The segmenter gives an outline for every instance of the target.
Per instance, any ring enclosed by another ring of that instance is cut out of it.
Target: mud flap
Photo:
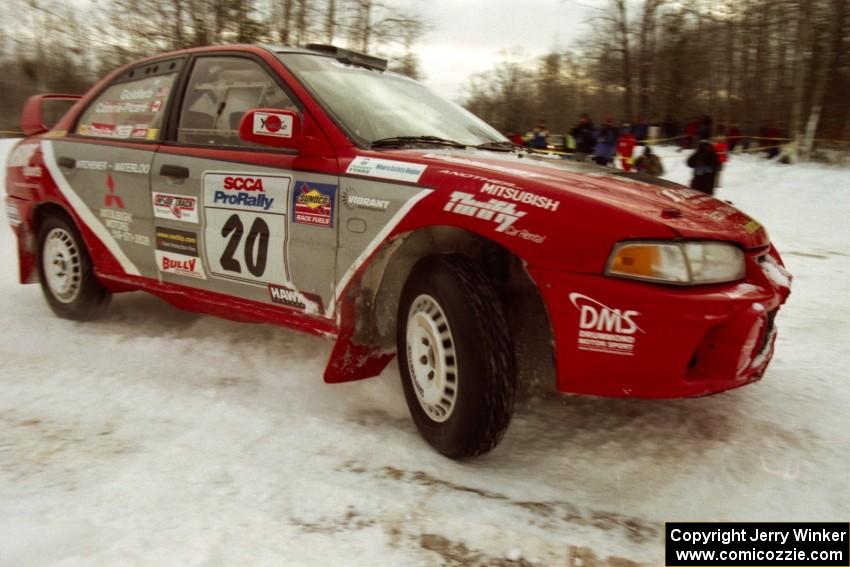
[[[330,356],[324,372],[324,383],[339,383],[366,379],[379,375],[395,356],[394,352],[371,345],[358,344],[354,341],[356,312],[352,301],[343,301],[337,306],[341,319],[341,329]]]
[[[329,358],[324,374],[324,382],[329,383],[340,383],[365,379],[377,376],[383,371],[396,354],[374,347],[355,344],[351,340],[351,335],[346,334],[339,337]]]

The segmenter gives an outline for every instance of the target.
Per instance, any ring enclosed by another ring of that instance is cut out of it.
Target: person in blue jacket
[[[599,127],[595,135],[596,141],[593,152],[594,156],[592,160],[599,165],[606,166],[613,162],[616,151],[617,132],[614,126],[614,121],[612,117],[609,117],[604,124]]]

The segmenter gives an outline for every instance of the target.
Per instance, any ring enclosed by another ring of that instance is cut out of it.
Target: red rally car
[[[329,384],[379,375],[396,353],[409,410],[424,439],[443,454],[456,458],[484,453],[498,444],[510,421],[518,379],[534,363],[550,366],[559,391],[615,397],[670,398],[711,394],[757,381],[773,356],[776,312],[789,294],[790,278],[762,226],[727,203],[672,183],[590,165],[556,161],[522,152],[489,125],[414,81],[386,70],[386,60],[318,44],[304,49],[246,46],[199,48],[152,57],[116,70],[82,97],[47,95],[30,98],[21,121],[27,137],[12,150],[7,169],[7,211],[18,240],[21,283],[40,283],[49,306],[61,317],[89,321],[104,312],[112,293],[144,289],[181,308],[243,321],[282,324],[336,341],[323,377]],[[46,116],[61,104],[74,105],[52,126]]]

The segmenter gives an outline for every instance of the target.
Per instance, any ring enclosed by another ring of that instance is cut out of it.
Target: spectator
[[[713,134],[713,123],[712,118],[708,115],[704,115],[700,121],[697,130],[696,134],[700,140],[708,140],[712,138]]]
[[[741,140],[741,131],[737,125],[733,123],[730,127],[727,132],[728,146],[729,152],[734,152]]]
[[[774,159],[780,152],[779,144],[781,135],[779,129],[771,124],[769,127],[765,128],[765,142],[768,159]]]
[[[544,120],[540,120],[537,127],[535,128],[533,136],[530,143],[531,147],[538,149],[547,149],[547,138],[549,134],[548,128],[547,128]]]
[[[585,161],[587,156],[593,153],[595,141],[593,124],[588,115],[584,112],[581,116],[577,125],[570,132],[575,142],[575,157],[576,161]]]
[[[718,174],[722,166],[712,143],[707,140],[700,141],[696,151],[688,158],[687,165],[695,171],[690,186],[694,189],[708,194],[713,196]]]
[[[607,166],[613,161],[616,149],[617,134],[613,124],[613,118],[609,117],[606,121],[597,131],[595,139],[596,143],[593,149],[594,158],[594,162],[602,166]]]
[[[632,156],[636,143],[636,137],[633,135],[628,123],[624,123],[622,126],[621,133],[617,141],[616,150],[617,154],[620,158],[622,169],[628,172],[632,170]]]
[[[646,173],[653,176],[658,176],[663,175],[664,171],[660,158],[654,153],[649,145],[644,148],[643,154],[635,161],[635,166],[638,172]]]
[[[714,145],[715,152],[716,152],[721,165],[721,167],[727,162],[728,158],[728,146],[726,137],[721,135],[716,138]]]
[[[669,115],[665,120],[662,125],[663,130],[663,134],[665,138],[674,138],[679,136],[680,130],[679,122]]]
[[[642,118],[639,117],[632,130],[635,139],[638,144],[642,144],[647,140],[649,131],[649,126],[647,122]]]
[[[694,144],[699,126],[699,122],[696,118],[690,121],[685,128],[685,133],[684,137],[682,141],[682,149],[691,149]]]
[[[506,134],[506,136],[510,141],[516,145],[522,146],[523,142],[522,135],[511,131]]]

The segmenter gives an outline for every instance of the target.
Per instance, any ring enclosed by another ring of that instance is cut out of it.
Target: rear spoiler
[[[29,97],[24,106],[21,117],[21,129],[26,136],[33,136],[50,130],[82,96],[71,94],[44,94]]]

